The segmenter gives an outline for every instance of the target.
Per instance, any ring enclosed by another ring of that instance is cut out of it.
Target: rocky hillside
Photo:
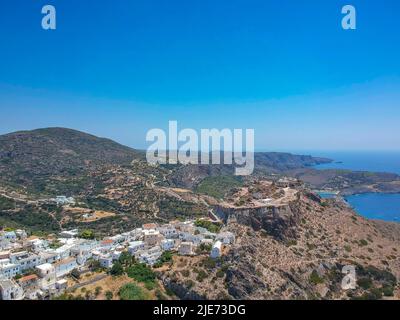
[[[191,258],[178,258],[170,271],[163,275],[163,282],[175,291],[182,298],[235,299],[386,299],[400,298],[398,283],[400,276],[400,224],[370,221],[357,215],[345,204],[339,201],[323,200],[305,190],[301,190],[287,201],[263,206],[254,201],[240,206],[228,205],[221,206],[219,215],[223,218],[226,224],[225,229],[234,233],[237,238],[234,247],[227,247],[224,255],[218,260],[212,260],[206,256]],[[344,290],[341,285],[344,275],[343,266],[354,266],[356,273],[356,289]],[[271,193],[264,195],[271,197]]]

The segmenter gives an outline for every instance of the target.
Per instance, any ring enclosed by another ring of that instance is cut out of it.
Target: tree
[[[106,291],[105,296],[107,300],[112,300],[113,298],[113,293],[110,291]]]
[[[95,289],[95,296],[97,297],[102,291],[102,287],[101,286],[97,286]]]
[[[81,278],[80,277],[80,273],[76,268],[71,271],[71,276],[77,279]]]
[[[118,262],[115,262],[110,271],[110,274],[114,276],[118,276],[122,275],[124,271],[123,267],[120,262],[116,261]]]
[[[132,257],[131,256],[128,252],[124,251],[125,252],[122,252],[119,258],[119,262],[123,265],[126,266],[130,265],[132,261]]]
[[[87,239],[94,239],[95,237],[94,231],[93,230],[85,229],[87,230],[83,230],[79,235],[80,238]]]

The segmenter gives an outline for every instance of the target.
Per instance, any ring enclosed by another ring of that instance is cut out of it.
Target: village
[[[16,230],[6,229],[0,231],[0,300],[37,300],[50,299],[64,293],[68,288],[68,278],[75,274],[85,272],[91,262],[96,261],[105,271],[110,270],[123,253],[131,256],[139,263],[143,263],[150,267],[155,266],[165,252],[170,252],[183,256],[194,256],[198,254],[197,248],[207,248],[211,259],[216,259],[220,257],[224,247],[234,243],[236,237],[231,232],[219,230],[213,222],[207,219],[198,219],[200,220],[174,221],[161,225],[154,223],[143,224],[141,228],[97,240],[90,234],[81,233],[78,229],[63,231],[56,236],[43,237],[29,236],[25,230]]]

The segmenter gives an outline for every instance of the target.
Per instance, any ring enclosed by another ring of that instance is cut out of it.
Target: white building
[[[63,231],[60,233],[60,237],[65,238],[72,238],[77,237],[79,233],[78,229],[72,229],[74,230]]]
[[[0,300],[22,300],[24,297],[23,289],[14,281],[9,279],[5,279],[1,280],[0,278]]]
[[[216,240],[220,240],[223,244],[227,245],[228,244],[233,244],[235,241],[235,235],[231,232],[225,231],[227,232],[222,232],[217,235]]]
[[[204,236],[200,234],[196,234],[198,235],[188,232],[183,232],[179,233],[179,239],[180,239],[185,242],[192,242],[196,245],[200,244],[202,240],[203,238],[204,240]]]
[[[56,281],[56,273],[55,268],[52,264],[48,263],[47,263],[39,265],[35,268],[40,278],[40,286],[42,289],[46,289],[50,288],[54,286]]]
[[[144,235],[144,240],[145,244],[149,246],[153,246],[159,244],[160,240],[161,240],[160,233],[159,231],[153,229],[149,229],[149,230],[146,229],[143,231]]]
[[[8,232],[4,232],[4,237],[3,235],[4,239],[5,239],[9,241],[14,242],[17,240],[17,236],[15,232],[13,231],[6,231]]]
[[[137,257],[139,261],[139,262],[148,264],[149,265],[154,265],[162,255],[162,251],[160,246],[156,246],[152,248],[151,248],[146,251],[140,252],[139,253]]]
[[[179,247],[179,254],[184,255],[191,255],[193,254],[194,246],[192,242],[182,242]]]
[[[18,228],[15,232],[18,238],[22,240],[26,239],[27,238],[27,234],[25,230],[19,229]]]
[[[56,281],[55,286],[57,290],[62,291],[66,290],[68,285],[68,284],[67,280],[63,279],[59,279],[61,280]]]
[[[210,256],[212,258],[219,258],[221,256],[222,250],[222,242],[220,241],[216,241],[213,246],[211,251]]]
[[[74,269],[78,267],[75,257],[69,257],[69,258],[62,260],[54,264],[56,274],[57,278],[63,277],[64,275],[68,274]]]
[[[44,252],[40,252],[39,254],[41,261],[42,265],[44,263],[52,263],[56,262],[60,260],[60,256],[57,252],[53,251],[42,251]]]
[[[58,205],[75,204],[75,201],[73,197],[59,196],[52,200]]]
[[[145,248],[145,243],[142,241],[134,241],[129,243],[128,250],[129,254],[134,255],[137,251],[142,250]]]
[[[110,268],[112,268],[113,264],[113,260],[112,256],[108,255],[100,255],[98,259],[99,262],[101,267],[109,269]]]
[[[3,277],[9,279],[11,279],[15,277],[16,275],[21,273],[21,270],[19,265],[18,264],[14,264],[9,262],[9,259],[2,260],[3,262],[4,263],[0,263],[0,278]]]
[[[162,250],[166,251],[171,250],[174,248],[175,242],[173,239],[165,239],[161,241],[161,246]]]
[[[168,239],[173,239],[178,237],[178,233],[175,227],[168,225],[164,225],[158,229],[163,236]]]
[[[10,261],[12,264],[16,264],[20,266],[21,272],[25,271],[26,270],[35,268],[37,265],[41,264],[41,259],[39,258],[41,257],[36,254],[29,253],[26,251],[20,251],[22,252],[11,253],[10,256]]]

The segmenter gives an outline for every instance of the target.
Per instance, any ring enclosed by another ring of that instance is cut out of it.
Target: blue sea
[[[334,160],[333,163],[314,166],[318,169],[347,169],[355,171],[362,171],[385,172],[396,173],[400,175],[400,152],[311,152],[310,154],[314,156],[326,157]],[[354,195],[346,197],[347,202],[360,214],[368,218],[400,222],[400,194],[384,194],[368,193],[366,194]],[[321,195],[326,198],[333,197],[328,193]]]
[[[334,162],[315,166],[318,169],[347,169],[355,171],[387,172],[400,174],[400,152],[346,152],[317,152],[309,153],[313,156],[326,157],[334,160]]]
[[[364,194],[354,195],[346,197],[346,200],[357,212],[365,217],[373,219],[379,219],[389,221],[393,221],[400,222],[400,194],[391,194],[369,193]]]

